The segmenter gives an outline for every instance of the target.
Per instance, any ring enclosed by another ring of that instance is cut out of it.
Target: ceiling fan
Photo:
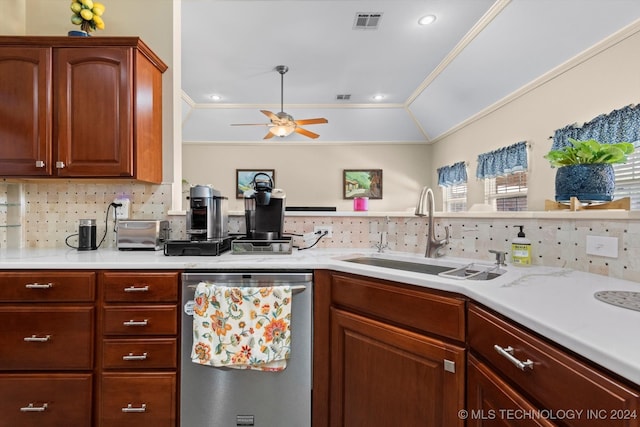
[[[270,123],[258,124],[233,124],[230,126],[269,126],[269,131],[263,139],[268,139],[274,136],[284,137],[289,135],[294,132],[298,133],[307,137],[315,139],[320,136],[299,126],[303,125],[320,124],[328,123],[327,119],[323,118],[304,119],[300,120],[294,120],[292,116],[283,111],[283,85],[284,75],[288,70],[287,65],[279,65],[274,68],[281,76],[281,111],[276,114],[267,110],[259,110],[270,119]]]

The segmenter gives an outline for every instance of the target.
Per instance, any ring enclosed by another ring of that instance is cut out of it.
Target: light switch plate
[[[613,258],[618,258],[618,238],[614,237],[592,236],[586,236],[586,253],[590,255],[594,255]]]

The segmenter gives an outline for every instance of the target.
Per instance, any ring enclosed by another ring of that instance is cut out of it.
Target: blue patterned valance
[[[579,127],[575,125],[570,125],[555,131],[553,138],[552,150],[556,150],[569,145],[568,138],[572,138],[578,140],[583,140],[594,139],[602,143],[633,142],[640,140],[640,105],[628,106],[605,115],[601,115],[586,123]]]
[[[447,187],[460,184],[467,182],[467,175],[466,166],[465,162],[459,162],[452,165],[444,166],[437,169],[438,175],[438,185],[443,187]]]
[[[528,166],[527,147],[526,142],[522,141],[510,146],[479,155],[478,158],[478,164],[476,173],[476,177],[480,179],[494,178],[497,176],[507,175],[515,172],[527,170]]]

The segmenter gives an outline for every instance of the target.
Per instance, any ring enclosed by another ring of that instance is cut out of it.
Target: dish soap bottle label
[[[523,230],[523,226],[514,226],[520,228],[517,237],[512,240],[511,254],[512,262],[515,265],[526,266],[531,265],[531,244],[530,240],[525,237]]]

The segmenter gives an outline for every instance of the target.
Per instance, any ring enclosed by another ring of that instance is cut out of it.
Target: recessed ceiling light
[[[431,24],[436,21],[436,16],[434,15],[427,15],[422,17],[421,17],[418,22],[421,25],[427,25]]]
[[[223,98],[219,95],[218,95],[215,94],[210,96],[211,100],[216,101],[218,101],[222,99]]]
[[[380,94],[376,94],[378,95],[374,95],[373,98],[374,100],[379,101],[383,99],[384,99],[384,95]]]

